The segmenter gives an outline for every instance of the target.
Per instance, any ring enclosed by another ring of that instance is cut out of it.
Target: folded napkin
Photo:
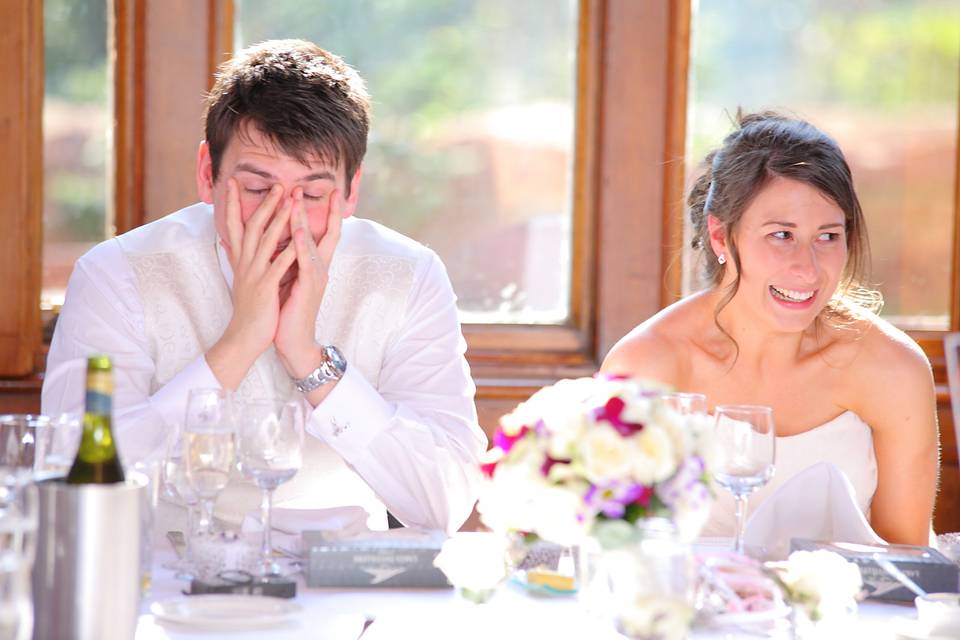
[[[790,554],[790,538],[803,538],[822,541],[838,541],[865,544],[886,544],[873,530],[857,504],[855,490],[846,475],[832,463],[820,462],[805,469],[783,484],[756,509],[746,525],[743,543],[748,554],[764,560],[784,560]]]
[[[336,531],[341,535],[354,535],[368,531],[367,522],[370,514],[360,506],[344,506],[331,508],[317,509],[273,508],[271,516],[272,529],[281,533],[299,535],[306,530]],[[243,533],[259,532],[263,529],[259,510],[246,513],[241,529]]]

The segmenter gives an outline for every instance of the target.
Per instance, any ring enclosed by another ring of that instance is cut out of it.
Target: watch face
[[[325,354],[330,363],[340,376],[345,372],[346,366],[346,361],[339,349],[334,346],[327,346],[325,350]]]

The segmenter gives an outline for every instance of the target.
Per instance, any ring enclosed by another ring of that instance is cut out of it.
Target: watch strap
[[[340,380],[345,373],[347,364],[341,352],[335,346],[329,345],[322,348],[323,357],[318,367],[301,379],[293,379],[294,386],[302,393],[308,393],[328,383]]]

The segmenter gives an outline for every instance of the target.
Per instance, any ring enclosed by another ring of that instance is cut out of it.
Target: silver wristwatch
[[[293,381],[299,392],[306,393],[312,391],[330,382],[340,380],[346,371],[347,364],[342,354],[337,347],[330,345],[322,348],[323,359],[318,367],[301,380],[294,379]]]

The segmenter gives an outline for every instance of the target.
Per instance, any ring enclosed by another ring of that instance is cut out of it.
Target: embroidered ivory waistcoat
[[[216,343],[228,325],[232,314],[231,294],[219,261],[212,207],[199,203],[117,238],[136,277],[143,304],[146,335],[156,367],[151,394]],[[342,236],[330,268],[329,279],[316,324],[316,338],[320,344],[335,344],[343,353],[350,367],[355,367],[373,387],[377,388],[386,346],[402,322],[407,300],[414,282],[416,258],[389,241],[391,232],[367,220],[349,219],[344,222]],[[353,504],[365,507],[378,523],[384,516],[384,506],[362,479],[343,462],[342,458],[321,440],[307,434],[302,470],[275,492],[276,503],[297,499],[298,506],[324,507]],[[257,397],[297,398],[298,394],[272,346],[257,359],[237,390],[238,400]],[[239,523],[244,513],[259,506],[260,491],[236,472],[217,502],[217,516]],[[304,402],[307,419],[311,408]]]

